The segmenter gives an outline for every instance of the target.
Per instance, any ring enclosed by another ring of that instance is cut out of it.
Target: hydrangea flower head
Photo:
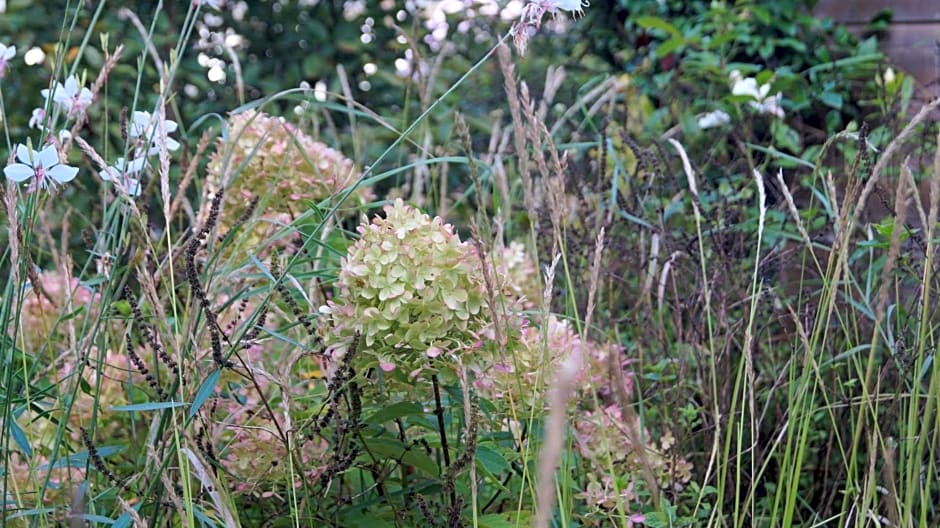
[[[78,173],[78,169],[61,163],[55,145],[48,145],[40,151],[33,150],[30,146],[20,144],[16,146],[15,150],[18,163],[13,163],[4,168],[5,177],[9,180],[19,183],[32,179],[30,186],[31,191],[37,189],[44,190],[73,180]]]
[[[307,201],[316,203],[337,195],[356,182],[361,174],[353,162],[341,152],[332,148],[296,127],[283,118],[252,110],[229,116],[227,137],[220,139],[215,152],[211,155],[207,168],[207,188],[213,192],[225,186],[222,210],[219,219],[220,228],[224,230],[230,228],[249,211],[253,198],[263,199],[269,206],[263,216],[270,222],[255,222],[251,236],[259,242],[271,236],[284,216],[290,223],[289,211],[307,207],[300,203]],[[364,203],[372,199],[372,194],[368,187],[359,187],[349,200],[356,203]]]
[[[356,333],[360,335],[361,349],[356,357],[367,356],[366,364],[379,366],[386,371],[398,370],[412,374],[434,361],[437,365],[451,356],[473,350],[480,334],[490,321],[484,310],[483,283],[478,257],[470,244],[461,241],[450,225],[406,205],[400,199],[385,207],[385,217],[376,217],[371,223],[358,228],[361,236],[343,260],[338,280],[339,296],[319,310],[325,315],[321,329],[330,354],[335,359],[343,358]]]
[[[511,395],[514,401],[538,413],[544,410],[547,385],[561,368],[566,359],[575,355],[585,356],[591,355],[590,348],[597,346],[592,343],[585,343],[574,331],[570,323],[550,314],[548,319],[539,325],[521,325],[521,332],[518,341],[511,351],[511,356],[500,359],[476,375],[475,386],[480,394],[494,401],[506,398]],[[543,332],[547,339],[544,347],[542,346]]]

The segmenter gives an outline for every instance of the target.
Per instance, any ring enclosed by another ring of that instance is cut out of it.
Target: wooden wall
[[[921,86],[929,87],[931,91],[940,93],[940,51],[937,44],[940,39],[940,0],[820,0],[816,10],[817,14],[831,17],[859,31],[882,9],[890,7],[894,13],[892,24],[887,38],[883,43],[882,47],[894,63],[915,76]]]

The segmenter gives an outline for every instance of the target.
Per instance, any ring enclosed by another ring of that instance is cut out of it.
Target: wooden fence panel
[[[882,44],[882,48],[893,63],[914,76],[921,85],[937,89],[940,75],[940,51],[937,46],[940,41],[940,0],[820,0],[815,11],[818,15],[831,17],[840,22],[845,23],[856,33],[863,32],[868,22],[883,9],[890,8],[893,12],[892,24]]]
[[[898,23],[915,23],[940,22],[940,0],[820,0],[815,10],[819,15],[831,17],[842,22],[862,24],[866,23],[883,9],[890,8],[893,12],[893,22]]]

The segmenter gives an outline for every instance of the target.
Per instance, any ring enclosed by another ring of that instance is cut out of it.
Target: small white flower
[[[4,174],[8,180],[19,183],[34,178],[30,186],[30,190],[38,189],[43,190],[68,182],[74,179],[79,169],[60,163],[55,145],[48,145],[40,151],[36,151],[26,145],[18,144],[15,150],[19,163],[13,163],[4,168]]]
[[[15,56],[16,52],[16,46],[7,46],[3,44],[0,44],[0,78],[3,77],[8,67],[10,60]]]
[[[885,70],[883,77],[883,81],[886,86],[895,82],[896,76],[894,69],[890,67]]]
[[[770,84],[765,84],[761,86],[758,85],[756,78],[752,77],[743,78],[738,70],[731,71],[730,77],[733,83],[732,90],[732,94],[736,96],[748,96],[758,101],[763,100],[769,92],[770,88]]]
[[[197,6],[203,5],[219,10],[222,6],[224,4],[224,0],[193,0],[193,5],[199,7]]]
[[[731,120],[729,115],[725,112],[721,110],[717,110],[710,112],[697,115],[697,124],[700,129],[705,129],[722,126],[728,124]]]
[[[45,120],[46,114],[44,108],[36,108],[32,111],[32,115],[27,125],[31,128],[35,128],[41,130],[45,128]]]
[[[51,93],[52,99],[55,103],[67,113],[68,117],[74,117],[84,112],[92,104],[92,94],[90,90],[80,85],[77,77],[73,75],[66,80],[65,84],[57,83]],[[45,89],[40,92],[48,101],[50,94],[50,89]]]
[[[784,111],[781,105],[782,97],[782,93],[778,92],[775,96],[768,97],[759,102],[750,102],[750,105],[760,113],[770,114],[780,118],[785,117]]]
[[[158,153],[162,145],[169,151],[174,151],[178,149],[181,144],[167,136],[176,131],[178,127],[177,123],[171,120],[163,120],[163,134],[160,138],[160,131],[156,121],[151,113],[143,111],[134,111],[128,132],[129,136],[133,138],[140,138],[149,142],[148,155],[152,155]]]
[[[730,79],[733,83],[732,88],[732,95],[749,97],[754,100],[749,102],[750,106],[759,112],[773,115],[782,118],[785,116],[781,104],[782,94],[778,92],[775,96],[768,97],[771,87],[770,83],[759,85],[757,79],[752,77],[743,78],[739,70],[733,70],[730,75]]]
[[[586,0],[545,0],[547,4],[551,6],[552,10],[559,9],[570,12],[576,17],[584,16],[584,8],[590,6],[590,2]]]
[[[140,195],[141,191],[140,178],[133,176],[140,173],[147,158],[139,157],[128,163],[124,158],[118,158],[113,166],[104,168],[100,173],[102,179],[123,187],[126,192],[131,196],[135,197]]]

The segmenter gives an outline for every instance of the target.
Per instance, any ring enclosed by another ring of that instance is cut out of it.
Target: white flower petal
[[[22,163],[28,166],[33,166],[39,154],[35,151],[31,151],[31,149],[25,145],[20,144],[15,147],[16,158]]]
[[[114,167],[106,167],[98,173],[99,175],[103,181],[114,182],[118,181],[121,175],[121,171]]]
[[[141,195],[141,185],[139,180],[132,178],[127,178],[125,189],[129,195],[135,197]]]
[[[143,168],[146,161],[146,157],[140,157],[133,160],[127,165],[126,172],[129,174],[140,172]]]
[[[34,176],[35,172],[33,168],[27,165],[19,163],[15,163],[4,168],[4,174],[8,180],[16,182],[22,182]]]
[[[78,91],[78,82],[77,77],[73,75],[69,77],[66,81],[64,86],[64,90],[67,96],[71,97],[75,95]]]
[[[47,175],[59,183],[65,183],[74,179],[79,171],[80,169],[63,164],[59,164],[46,171]]]
[[[730,116],[725,112],[721,110],[714,111],[698,115],[697,124],[700,129],[706,129],[721,126],[730,123]]]
[[[41,166],[48,171],[51,168],[60,163],[57,151],[55,145],[50,144],[43,148],[38,154],[38,160],[34,156],[34,166]]]

